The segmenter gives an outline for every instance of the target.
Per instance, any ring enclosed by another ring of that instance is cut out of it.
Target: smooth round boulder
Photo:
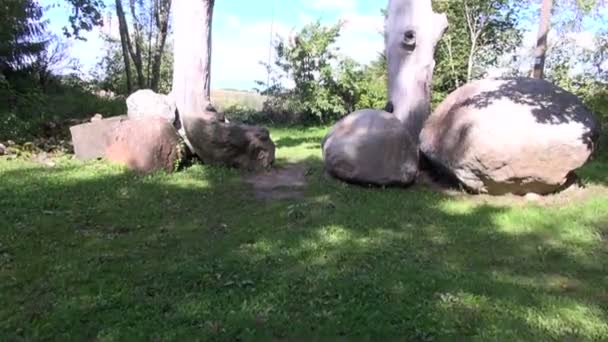
[[[436,168],[453,176],[472,192],[500,195],[509,193],[523,195],[530,193],[547,194],[558,191],[568,184],[576,170],[586,163],[597,147],[600,127],[595,117],[576,96],[544,80],[518,78],[514,79],[486,79],[466,84],[449,95],[428,119],[420,135],[421,151]]]
[[[418,149],[402,123],[393,114],[378,110],[367,109],[355,112],[343,118],[334,126],[323,140],[322,145],[323,156],[326,170],[334,177],[352,183],[383,186],[396,185],[408,185],[415,181],[418,170]]]
[[[142,89],[144,90],[139,90],[129,96],[127,99],[128,118],[135,119],[147,117],[160,117],[164,119],[173,126],[176,120],[176,106],[175,102],[171,96],[156,93],[149,89]]]

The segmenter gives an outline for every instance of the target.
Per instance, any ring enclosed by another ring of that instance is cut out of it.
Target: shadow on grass
[[[255,337],[276,339],[313,336],[364,338],[400,337],[409,340],[455,340],[475,337],[487,340],[608,339],[606,244],[591,238],[593,227],[608,218],[604,215],[524,207],[519,215],[510,208],[464,202],[430,191],[379,190],[348,186],[325,178],[318,158],[304,161],[313,167],[305,201],[256,202],[235,171],[197,166],[178,174],[141,177],[108,167],[72,166],[50,170],[39,168],[12,169],[2,173],[0,206],[5,210],[0,245],[0,336],[1,340],[76,339],[159,339],[248,340]]]

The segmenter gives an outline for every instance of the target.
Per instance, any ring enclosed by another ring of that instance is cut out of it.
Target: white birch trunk
[[[431,107],[431,83],[435,65],[434,54],[436,46],[448,26],[446,14],[438,14],[433,12],[430,0],[389,0],[388,13],[386,24],[386,51],[388,62],[389,100],[392,104],[393,112],[409,131],[412,138],[418,141],[418,136],[425,120],[430,115]]]

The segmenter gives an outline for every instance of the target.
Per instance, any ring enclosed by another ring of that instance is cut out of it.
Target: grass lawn
[[[158,174],[142,177],[103,162],[81,163],[63,157],[52,169],[30,161],[0,159],[0,341],[55,340],[59,341],[192,340],[306,340],[312,336],[332,340],[339,337],[375,340],[391,339],[423,341],[477,340],[482,341],[569,341],[608,340],[608,157],[601,156],[580,173],[588,187],[535,203],[513,198],[492,198],[440,193],[421,186],[410,189],[371,189],[349,186],[326,178],[321,169],[319,143],[324,129],[272,129],[280,164],[303,161],[311,166],[304,198],[299,200],[257,201],[237,171],[197,165],[174,175]]]

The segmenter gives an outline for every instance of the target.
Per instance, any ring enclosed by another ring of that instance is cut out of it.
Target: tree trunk
[[[473,73],[474,59],[476,51],[475,51],[477,47],[476,45],[476,41],[472,41],[471,49],[470,49],[468,58],[467,77],[467,83],[471,81],[472,79]]]
[[[389,101],[392,105],[394,115],[402,122],[409,131],[416,144],[424,122],[431,112],[431,83],[435,65],[434,54],[436,46],[448,26],[446,14],[438,14],[433,12],[430,0],[389,0],[387,24],[386,49],[388,64]]]
[[[192,116],[206,116],[205,109],[210,101],[210,77],[211,55],[212,19],[214,0],[173,0],[174,18],[174,58],[173,93],[179,114],[182,119]]]
[[[137,16],[136,11],[135,0],[130,0],[130,6],[133,23],[134,33],[134,53],[131,47],[131,56],[134,62],[137,74],[138,84],[139,89],[145,88],[145,79],[143,70],[142,49],[143,40],[141,24]]]
[[[189,149],[205,163],[218,164],[255,171],[270,168],[275,158],[275,146],[270,137],[268,130],[259,127],[228,123],[222,115],[209,108],[210,97],[211,31],[214,0],[173,0],[175,42],[174,40],[174,50],[173,97],[175,101],[180,124],[179,131]]]
[[[542,5],[541,12],[540,23],[537,42],[537,46],[535,52],[535,58],[533,72],[533,77],[537,79],[544,79],[544,69],[546,57],[547,46],[548,36],[550,29],[551,13],[553,4],[553,0],[542,0]]]
[[[152,46],[153,34],[154,30],[153,29],[153,21],[152,12],[151,14],[150,12],[150,16],[148,19],[148,33],[147,31],[148,37],[148,49],[146,59],[147,57],[146,74],[146,83],[148,88],[151,88],[151,70],[152,64],[153,44]],[[150,11],[151,12],[154,10],[153,7],[149,9]]]
[[[124,12],[121,0],[115,0],[116,6],[117,15],[119,23],[119,29],[121,44],[122,51],[124,62],[125,71],[127,80],[127,91],[130,95],[132,91],[132,77],[130,65],[129,53],[128,48],[129,44],[129,38],[128,27],[126,21]]]
[[[158,36],[157,35],[158,42],[153,57],[152,74],[151,89],[158,93],[160,80],[160,76],[162,61],[162,56],[164,52],[168,30],[169,22],[169,15],[171,11],[171,0],[154,0],[158,2],[156,3],[155,21],[157,26]]]

